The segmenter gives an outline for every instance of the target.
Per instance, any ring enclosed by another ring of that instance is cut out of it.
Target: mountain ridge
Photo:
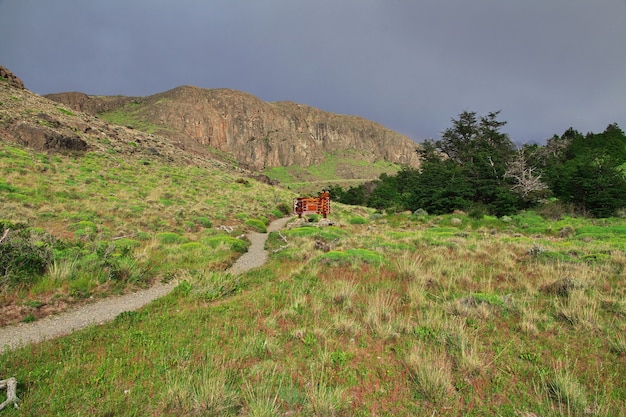
[[[75,92],[51,94],[43,96],[79,111],[105,118],[116,112],[123,112],[138,124],[147,123],[160,135],[164,136],[183,147],[202,153],[211,148],[231,154],[240,165],[256,172],[269,167],[298,165],[305,166],[320,164],[328,154],[349,151],[358,158],[366,162],[387,161],[396,164],[419,167],[419,158],[416,152],[419,145],[407,137],[391,130],[378,123],[356,116],[331,113],[314,107],[289,101],[265,102],[252,94],[227,88],[208,89],[185,85],[144,97],[110,96],[94,96]]]

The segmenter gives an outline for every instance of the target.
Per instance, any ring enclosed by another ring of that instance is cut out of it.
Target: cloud
[[[600,131],[614,121],[626,129],[626,55],[621,53],[626,35],[626,3],[622,0],[565,0],[509,2],[500,0],[424,0],[416,3],[399,0],[177,0],[111,0],[106,2],[13,0],[0,0],[0,37],[11,41],[0,43],[0,59],[37,93],[77,90],[93,94],[150,95],[185,83],[207,88],[225,87],[249,92],[267,101],[290,100],[339,113],[354,114],[371,119],[418,140],[439,135],[461,111],[472,110],[481,114],[502,109],[501,119],[509,122],[505,129],[517,141],[540,141],[571,126],[582,131]]]

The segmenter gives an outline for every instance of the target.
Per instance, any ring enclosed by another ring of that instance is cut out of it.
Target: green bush
[[[52,240],[50,236],[36,233],[23,224],[15,224],[0,221],[0,254],[0,286],[7,285],[31,284],[43,274],[51,263],[53,255],[52,246]]]
[[[126,238],[122,238],[115,241],[114,242],[115,247],[118,252],[124,255],[131,254],[132,250],[140,246],[142,244],[138,241],[133,239]]]
[[[337,227],[332,226],[321,228],[314,226],[308,226],[304,225],[306,226],[286,230],[282,231],[283,235],[290,237],[309,237],[321,239],[325,241],[329,241],[337,239],[345,236],[349,233],[344,230]]]
[[[199,225],[205,228],[210,228],[212,227],[212,223],[210,219],[207,217],[202,216],[198,216],[193,219],[195,224]]]
[[[364,218],[359,216],[354,217],[350,218],[349,223],[354,225],[361,224],[366,224],[367,222],[368,221]]]
[[[279,203],[276,208],[281,213],[286,216],[291,214],[293,209],[290,205],[283,203]]]
[[[162,233],[157,233],[156,236],[157,240],[164,244],[180,244],[185,243],[189,240],[188,239],[176,233],[170,232],[160,232]]]
[[[267,232],[267,228],[265,224],[262,220],[252,219],[247,219],[244,224],[254,230],[261,233],[265,233]]]
[[[200,239],[201,243],[202,243],[210,247],[215,248],[221,244],[225,244],[229,246],[231,250],[241,253],[245,253],[250,243],[246,240],[242,240],[228,235],[219,235],[215,236],[205,237]]]
[[[241,287],[240,277],[226,273],[212,273],[206,276],[195,276],[192,285],[192,292],[196,297],[205,301],[211,301],[234,294],[240,291]]]

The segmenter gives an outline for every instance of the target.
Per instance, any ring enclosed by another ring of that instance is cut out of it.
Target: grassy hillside
[[[375,163],[369,163],[358,159],[358,155],[353,155],[349,152],[326,154],[323,164],[306,167],[294,166],[287,166],[266,168],[263,172],[272,179],[279,181],[281,186],[289,189],[298,193],[316,195],[321,188],[331,185],[338,185],[345,189],[379,178],[382,173],[395,174],[401,169],[400,165],[384,161],[379,161]]]
[[[155,280],[176,278],[182,271],[201,269],[224,270],[246,249],[248,241],[236,238],[256,222],[267,223],[273,218],[284,216],[291,206],[292,194],[257,182],[217,162],[215,168],[168,164],[157,159],[149,160],[115,152],[92,152],[82,155],[37,153],[0,141],[0,237],[7,229],[11,230],[0,248],[0,300],[1,324],[21,320],[30,320],[91,297],[148,285]]]
[[[281,214],[277,207],[289,204],[292,194],[220,170],[125,161],[112,154],[88,154],[83,157],[38,154],[10,145],[0,144],[0,217],[14,223],[26,223],[35,247],[50,244],[55,265],[32,282],[16,281],[4,287],[2,303],[26,304],[35,320],[37,309],[57,294],[76,297],[164,278],[180,282],[174,292],[139,311],[120,314],[114,322],[0,356],[2,375],[18,377],[21,409],[4,409],[4,415],[146,415],[355,416],[388,415],[617,416],[626,414],[626,223],[619,219],[596,221],[570,218],[549,222],[532,213],[501,219],[487,217],[477,220],[462,214],[445,216],[383,215],[364,209],[333,204],[332,227],[310,222],[268,236],[269,262],[263,267],[237,277],[221,272],[245,247],[236,237],[249,219],[265,220]],[[216,228],[221,225],[234,227],[233,234]]]

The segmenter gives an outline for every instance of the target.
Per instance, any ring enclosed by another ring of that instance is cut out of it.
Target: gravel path
[[[268,256],[267,252],[264,247],[268,234],[265,233],[251,232],[247,236],[251,244],[246,253],[242,255],[228,271],[232,274],[236,275],[254,268],[262,266],[267,260]],[[274,221],[267,228],[267,233],[277,231],[283,228],[290,219],[291,218],[282,218]]]
[[[24,345],[58,337],[89,326],[101,324],[114,319],[117,315],[125,311],[137,310],[146,304],[169,293],[176,285],[172,282],[165,284],[157,284],[148,289],[125,295],[112,297],[30,323],[21,323],[16,325],[0,328],[0,354],[7,350],[11,350]],[[252,232],[247,235],[251,243],[247,253],[239,258],[228,271],[233,274],[240,274],[250,269],[262,266],[267,260],[268,255],[264,247],[268,234]],[[284,218],[273,221],[268,227],[268,232],[277,231],[284,227],[291,218]]]

